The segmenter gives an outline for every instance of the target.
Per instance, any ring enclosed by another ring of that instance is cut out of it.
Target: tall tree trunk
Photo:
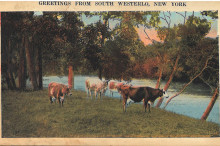
[[[19,89],[24,90],[26,87],[26,67],[25,56],[24,41],[24,36],[22,39],[22,45],[20,47],[20,51],[19,55],[20,59],[19,62],[19,70],[18,74],[19,80]]]
[[[180,55],[178,55],[175,62],[172,72],[170,75],[169,79],[164,87],[163,91],[164,89],[166,92],[169,87],[175,73],[177,69],[178,64],[180,57]],[[163,99],[164,98],[160,97],[157,103],[156,107],[160,107],[161,103],[162,105],[163,100]]]
[[[165,105],[164,108],[166,108],[166,107],[171,100],[175,97],[182,93],[186,88],[186,87],[192,83],[196,78],[200,76],[207,67],[208,63],[208,61],[212,58],[208,58],[206,61],[204,66],[200,72],[194,77],[186,84],[185,84],[181,90],[177,93],[171,97],[167,100]]]
[[[32,85],[33,90],[37,90],[38,88],[36,76],[34,67],[32,57],[31,59],[31,54],[29,46],[29,41],[27,37],[25,37],[25,46],[26,56],[28,69],[29,75]]]
[[[14,78],[12,70],[12,66],[11,53],[12,55],[11,42],[9,38],[8,43],[8,50],[7,54],[8,52],[7,61],[7,73],[5,74],[9,74],[7,76],[9,80],[9,84],[11,85],[7,86],[11,88],[9,89],[16,89],[15,79]]]
[[[10,80],[8,74],[9,73],[5,73],[6,82],[8,86],[8,89],[12,89],[13,88],[10,82]]]
[[[13,73],[11,69],[9,71],[9,77],[12,85],[12,89],[16,89],[16,85]]]
[[[209,115],[209,114],[211,111],[215,103],[218,96],[219,88],[218,90],[218,86],[215,90],[215,91],[209,104],[206,109],[201,118],[201,120],[204,120],[202,121],[206,120]]]
[[[37,50],[37,58],[36,67],[36,71],[37,77],[38,87],[40,90],[43,89],[43,82],[42,67],[42,51],[41,47],[38,47]]]
[[[8,53],[9,49],[7,49],[8,47],[8,41],[5,39],[4,39],[1,41],[2,45],[2,54],[4,54],[4,57],[3,55],[2,58],[3,59],[3,56],[5,61],[6,60],[3,65],[3,60],[2,62],[2,69],[1,67],[2,71],[2,75],[5,77],[8,89],[12,89],[12,86],[9,78],[8,69],[9,71],[8,67],[8,63],[9,59],[8,61],[9,57],[8,58],[9,54],[9,51]]]
[[[42,60],[42,51],[41,47],[37,49],[39,49],[39,59],[38,57],[39,60],[38,61],[39,65],[38,63],[39,69],[39,74],[38,78],[39,82],[39,89],[42,89],[43,87],[43,73]]]
[[[102,79],[102,67],[100,66],[98,70],[98,76],[101,81]]]
[[[70,89],[74,89],[74,73],[73,66],[71,65],[69,65],[68,70],[69,71],[68,74],[68,86]]]

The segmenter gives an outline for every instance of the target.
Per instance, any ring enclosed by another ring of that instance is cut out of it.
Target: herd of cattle
[[[107,80],[103,81],[99,79],[89,78],[85,81],[85,85],[87,93],[87,97],[91,97],[92,99],[92,92],[94,92],[95,98],[97,98],[99,94],[101,100],[102,97],[105,93],[107,89],[109,90],[112,97],[114,92],[118,92],[121,96],[123,100],[123,111],[126,112],[126,108],[128,101],[129,100],[133,102],[139,102],[143,101],[144,108],[146,113],[146,108],[150,113],[150,106],[149,102],[153,103],[158,97],[164,97],[168,98],[169,97],[167,93],[167,92],[162,89],[157,89],[145,86],[133,86],[133,85],[126,82],[121,82],[113,80]],[[57,100],[61,106],[63,106],[64,98],[67,95],[71,95],[70,90],[66,85],[60,83],[52,82],[48,85],[49,97],[51,104]]]

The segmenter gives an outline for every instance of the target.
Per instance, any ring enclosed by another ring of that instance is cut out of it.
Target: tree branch
[[[146,31],[146,28],[144,28],[144,33],[145,33],[147,37],[144,37],[147,39],[151,41],[152,42],[154,41],[151,39]]]
[[[199,73],[194,77],[186,84],[185,84],[181,90],[177,93],[168,99],[164,107],[164,109],[165,109],[169,102],[175,97],[179,95],[185,90],[187,86],[191,84],[196,78],[200,76],[207,67],[208,63],[208,61],[212,58],[210,57],[208,58],[207,59],[204,66],[200,72],[201,73]]]

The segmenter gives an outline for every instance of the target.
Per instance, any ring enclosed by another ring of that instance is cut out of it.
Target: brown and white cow
[[[52,82],[48,85],[49,98],[52,105],[52,103],[57,99],[61,107],[62,106],[63,106],[64,101],[64,97],[67,95],[73,95],[70,93],[70,89],[65,85],[60,83]]]
[[[135,102],[141,102],[143,99],[144,108],[146,113],[146,109],[147,107],[150,113],[150,104],[147,102],[154,102],[158,97],[162,97],[163,96],[167,98],[169,97],[167,93],[162,89],[157,89],[149,87],[145,87],[127,85],[123,85],[119,87],[118,88],[119,91],[120,89],[123,100],[123,111],[126,112],[127,100],[129,98]]]
[[[97,94],[100,94],[100,100],[103,94],[104,95],[107,89],[108,85],[108,81],[101,81],[100,79],[88,78],[85,82],[86,92],[87,90],[87,96],[91,95],[90,96],[92,99],[92,94],[91,92],[93,91],[95,95],[95,98],[97,98]]]

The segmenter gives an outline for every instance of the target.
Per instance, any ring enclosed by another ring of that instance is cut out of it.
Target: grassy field
[[[100,100],[92,100],[86,98],[86,93],[81,91],[73,91],[73,96],[65,98],[64,107],[61,107],[57,104],[50,104],[47,89],[40,91],[29,91],[25,92],[11,91],[2,91],[2,136],[5,138],[30,137],[67,137],[65,138],[80,137],[84,138],[93,137],[102,137],[106,138],[111,137],[206,137],[219,136],[219,127],[217,124],[209,122],[203,122],[199,120],[180,115],[163,110],[154,108],[151,109],[151,113],[145,113],[142,106],[138,104],[133,104],[127,108],[127,112],[123,114],[122,103],[117,99],[105,97]]]

